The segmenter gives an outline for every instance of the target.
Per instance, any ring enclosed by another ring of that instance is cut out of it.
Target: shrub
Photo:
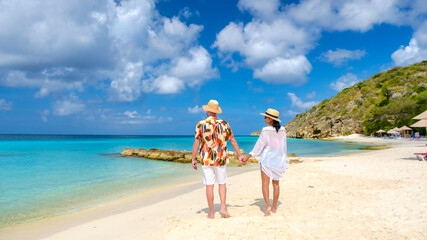
[[[357,106],[359,107],[363,105],[362,101],[359,99],[355,99],[354,101]]]
[[[374,121],[372,120],[365,120],[363,124],[361,125],[364,127],[363,132],[364,134],[369,135],[373,133],[374,133],[380,129],[384,129],[389,128],[393,126],[390,122],[384,119],[378,119]]]
[[[415,96],[415,99],[417,104],[427,106],[427,91],[425,91]]]
[[[373,78],[374,79],[375,79],[381,76],[382,74],[383,73],[378,73],[374,75]]]
[[[411,88],[413,89],[412,90],[417,93],[420,93],[427,90],[426,89],[424,86],[415,86]]]
[[[385,86],[383,86],[381,91],[382,95],[386,97],[388,100],[391,96],[391,91]]]
[[[389,99],[386,98],[382,100],[378,105],[380,107],[382,107],[388,105],[390,103]]]

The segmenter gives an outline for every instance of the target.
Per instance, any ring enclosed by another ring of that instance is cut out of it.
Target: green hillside
[[[324,138],[332,136],[346,135],[354,133],[361,133],[370,135],[380,129],[388,130],[395,127],[408,126],[415,122],[412,118],[427,109],[427,60],[407,67],[396,67],[387,71],[379,73],[351,87],[344,89],[335,96],[316,105],[306,112],[298,115],[286,125],[287,132],[289,137],[302,138]],[[425,128],[419,128],[416,130],[425,135]]]

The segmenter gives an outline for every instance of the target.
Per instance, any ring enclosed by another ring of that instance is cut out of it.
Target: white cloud
[[[215,44],[214,42],[213,47],[218,47],[219,50],[223,52],[228,52],[239,51],[243,50],[245,43],[243,29],[243,24],[241,23],[237,24],[233,22],[231,22],[223,29],[217,34]]]
[[[391,55],[395,65],[401,66],[405,66],[419,62],[427,59],[427,21],[424,24],[420,26],[414,34],[412,39],[410,41],[408,46],[402,46]]]
[[[269,18],[275,15],[278,11],[278,9],[280,5],[280,0],[265,0],[261,1],[253,0],[239,0],[238,5],[239,9],[242,11],[246,10],[252,13],[253,15],[264,19]]]
[[[56,115],[61,116],[65,116],[81,112],[85,109],[85,104],[79,99],[75,96],[69,96],[71,97],[62,100],[58,100],[53,106],[53,114]]]
[[[139,117],[139,116],[137,112],[138,111],[125,111],[123,114],[128,117],[131,118],[135,118]]]
[[[0,85],[7,87],[12,87],[19,88],[23,87],[28,88],[39,88],[39,90],[34,96],[38,98],[42,98],[52,94],[57,94],[62,92],[66,90],[72,91],[74,90],[79,91],[83,91],[83,85],[81,81],[77,81],[67,82],[59,79],[64,76],[64,72],[68,72],[73,71],[69,69],[62,68],[58,69],[46,69],[40,73],[37,77],[29,78],[27,77],[25,72],[21,71],[9,71],[5,78],[0,78]]]
[[[347,31],[365,32],[380,24],[405,25],[417,26],[416,23],[425,22],[425,11],[419,11],[420,7],[426,9],[420,1],[376,0],[362,0],[358,1],[350,0],[335,1],[331,0],[306,0],[295,3],[284,3],[278,0],[265,1],[251,0],[240,0],[238,6],[241,11],[248,11],[252,16],[252,20],[245,24],[241,22],[231,22],[217,34],[213,47],[218,49],[218,55],[222,60],[222,64],[235,70],[242,66],[254,70],[254,76],[266,82],[301,84],[307,81],[307,75],[311,70],[311,65],[308,60],[299,62],[300,69],[296,71],[279,68],[284,63],[283,59],[303,59],[316,46],[322,32]],[[365,54],[364,50],[353,50],[339,49],[322,54],[324,60],[337,65],[345,64],[347,61],[361,59]],[[277,79],[280,74],[282,80]]]
[[[164,69],[160,70],[163,74],[161,74],[157,77],[153,79],[147,79],[142,82],[143,90],[146,92],[154,92],[160,94],[175,94],[181,92],[187,85],[191,87],[199,86],[209,79],[214,78],[218,76],[218,70],[211,67],[212,63],[212,59],[206,49],[200,46],[189,49],[188,55],[175,58],[168,66],[164,66]]]
[[[0,2],[0,68],[0,84],[9,87],[21,87],[40,88],[34,97],[45,97],[49,95],[56,95],[64,91],[82,91],[86,85],[98,85],[99,81],[111,80],[109,92],[111,101],[130,102],[137,100],[142,94],[142,80],[163,78],[161,76],[180,77],[170,73],[178,64],[194,64],[197,68],[185,83],[193,87],[217,76],[217,70],[213,68],[210,54],[197,43],[199,34],[203,29],[202,25],[184,23],[177,17],[163,17],[156,9],[155,0],[135,0],[121,1],[119,5],[114,1],[88,1],[78,0],[74,1],[58,0],[53,3],[47,0],[35,1],[16,0],[9,2]],[[180,16],[190,17],[189,9],[184,9]],[[155,92],[165,93],[162,89]]]
[[[344,89],[345,88],[350,87],[359,82],[361,81],[357,78],[357,76],[351,73],[347,73],[347,74],[339,78],[336,82],[332,82],[330,85],[330,88],[338,92]]]
[[[147,113],[149,115],[143,115],[145,116],[140,115],[137,111],[126,111],[122,113],[114,115],[109,116],[105,119],[110,119],[114,121],[116,121],[120,124],[129,125],[127,124],[134,125],[141,125],[155,123],[161,123],[173,121],[171,117],[159,117],[149,114],[151,113],[150,109]]]
[[[296,108],[300,110],[306,110],[319,103],[315,101],[304,102],[298,97],[293,93],[291,92],[286,93],[291,100],[291,106]]]
[[[296,85],[299,85],[306,82],[306,75],[311,71],[312,67],[311,65],[305,56],[301,55],[291,59],[284,59],[279,57],[271,60],[264,66],[260,69],[255,69],[254,77],[261,79],[268,83],[276,83],[274,84],[284,83]]]
[[[328,51],[321,54],[320,59],[327,62],[334,64],[336,66],[340,66],[347,63],[348,61],[353,60],[359,60],[363,57],[364,57],[366,53],[365,50],[354,50],[338,49],[338,47],[335,51],[331,50],[328,50]]]
[[[396,0],[360,0],[356,1],[352,0],[339,1],[329,0],[305,0],[307,1],[302,1],[298,4],[292,4],[287,7],[287,14],[298,23],[305,25],[326,30],[343,31],[349,30],[356,31],[365,32],[373,28],[374,25],[384,23],[400,25],[407,14],[405,7],[410,3]]]
[[[113,78],[112,83],[111,81],[110,100],[130,102],[136,100],[140,96],[142,88],[141,85],[141,79],[143,75],[142,62],[138,62],[134,63],[128,62],[125,67],[122,73],[118,76]]]
[[[197,105],[192,108],[190,107],[187,108],[188,112],[192,114],[196,114],[200,113],[204,111],[202,107],[200,107]]]
[[[41,117],[43,122],[47,122],[48,120],[48,118],[46,118],[50,115],[50,111],[47,109],[43,110],[41,113]]]
[[[180,10],[178,15],[184,17],[186,19],[188,19],[193,16],[193,14],[190,9],[191,8],[186,7]],[[199,15],[199,12],[196,11],[196,15]]]
[[[93,2],[89,3],[83,0],[69,1],[33,1],[18,0],[0,3],[0,66],[22,69],[42,69],[57,66],[92,68],[105,67],[111,66],[113,60],[110,56],[111,52],[110,43],[106,26],[100,23],[102,14],[93,14],[106,11],[106,4]],[[56,9],[54,11],[48,9]]]
[[[318,37],[310,34],[303,28],[298,27],[291,21],[285,17],[284,12],[279,11],[280,1],[275,0],[263,2],[246,0],[244,1],[239,1],[238,5],[241,10],[247,10],[254,16],[251,22],[245,24],[231,22],[222,30],[218,34],[213,46],[219,50],[219,56],[223,57],[223,62],[232,62],[227,65],[235,69],[240,65],[239,61],[235,61],[232,56],[234,52],[238,52],[246,66],[254,70],[254,77],[269,83],[289,83],[297,85],[306,82],[306,76],[311,70],[311,65],[308,61],[305,55],[313,46],[313,39]],[[297,66],[297,70],[283,68],[291,65]]]
[[[153,80],[149,81],[148,80],[143,82],[143,89],[147,92],[154,92],[160,94],[174,94],[178,93],[185,88],[185,82],[180,79],[176,77],[166,75],[162,75],[157,78]]]
[[[316,92],[314,91],[312,92],[307,94],[305,98],[309,100],[312,100],[316,98]]]
[[[405,47],[403,46],[402,46],[392,54],[392,58],[395,64],[399,66],[404,66],[412,64],[420,61],[423,60],[420,49],[418,46],[417,41],[416,39],[412,38],[410,41],[409,45]]]
[[[310,40],[310,36],[302,29],[297,27],[291,22],[285,19],[277,18],[271,23],[258,20],[254,20],[243,26],[242,22],[238,24],[232,22],[217,34],[217,38],[213,46],[218,48],[225,55],[237,52],[242,56],[247,64],[252,68],[261,67],[273,58],[279,57],[288,58],[295,56],[306,51],[312,47]]]
[[[176,64],[171,68],[170,73],[171,75],[181,79],[185,79],[189,86],[193,86],[201,84],[205,80],[217,77],[218,75],[218,71],[216,68],[212,69],[211,67],[212,63],[212,59],[206,49],[202,47],[194,48],[189,50],[189,56],[177,58]]]
[[[11,110],[13,106],[13,103],[11,102],[9,102],[4,99],[0,99],[0,111],[3,110]]]
[[[188,26],[184,23],[180,21],[176,16],[171,19],[167,18],[163,18],[158,22],[153,22],[146,28],[148,28],[145,45],[141,46],[134,50],[139,53],[139,57],[146,63],[154,64],[158,61],[164,59],[174,59],[186,54],[188,50],[196,45],[196,41],[199,34],[202,31],[203,27],[198,25],[192,24]]]

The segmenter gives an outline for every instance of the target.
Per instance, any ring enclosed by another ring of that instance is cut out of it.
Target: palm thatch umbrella
[[[375,132],[378,133],[379,133],[382,138],[382,134],[385,133],[386,133],[386,131],[381,129]]]
[[[424,120],[421,120],[411,125],[411,127],[427,127],[427,119],[422,119]]]
[[[413,119],[420,120],[427,119],[427,110],[422,113],[413,118]]]
[[[409,131],[412,131],[412,129],[406,126],[404,126],[400,128],[401,132],[402,130],[405,137],[409,137],[410,136]],[[408,133],[409,134],[406,133],[407,131]]]
[[[427,130],[427,110],[413,118],[414,119],[421,120],[417,122],[416,123],[411,125],[411,127],[426,127],[426,132]]]
[[[392,129],[388,131],[387,130],[387,134],[389,134],[393,135],[398,133],[396,130]]]

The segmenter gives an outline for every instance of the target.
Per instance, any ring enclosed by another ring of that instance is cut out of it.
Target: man
[[[221,215],[226,218],[230,217],[226,207],[226,184],[227,180],[226,171],[226,164],[228,161],[227,140],[229,140],[233,147],[240,161],[243,160],[240,150],[229,125],[226,121],[222,120],[216,116],[222,112],[217,101],[215,100],[210,100],[208,105],[203,105],[203,109],[206,111],[208,118],[198,122],[196,127],[195,138],[192,151],[192,165],[195,170],[197,170],[197,162],[196,158],[200,144],[200,162],[202,166],[204,182],[206,186],[206,195],[209,208],[209,213],[208,218],[214,219],[214,195],[213,191],[215,180],[218,181],[221,206],[220,211]]]

